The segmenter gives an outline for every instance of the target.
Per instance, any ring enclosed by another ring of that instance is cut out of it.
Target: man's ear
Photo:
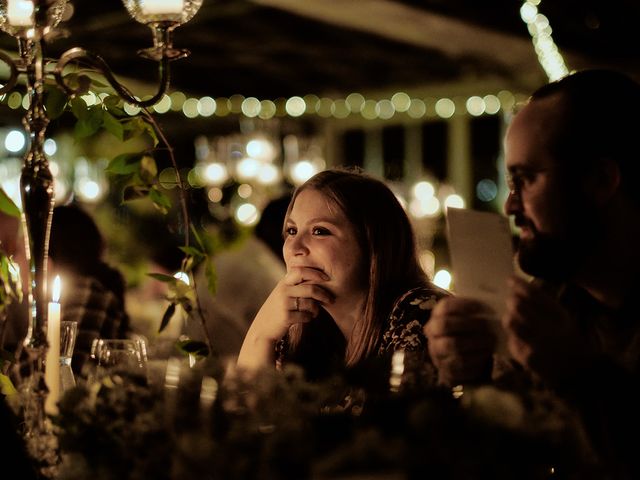
[[[619,192],[621,184],[621,176],[619,164],[611,158],[605,157],[597,160],[591,170],[591,174],[587,176],[585,183],[585,192],[599,205],[603,205],[607,203]]]

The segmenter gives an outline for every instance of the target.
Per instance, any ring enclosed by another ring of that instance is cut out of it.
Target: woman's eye
[[[292,236],[296,234],[297,233],[297,229],[294,227],[289,227],[285,229],[285,234],[288,236]]]
[[[320,227],[314,227],[312,231],[312,234],[315,235],[328,235],[331,233],[326,228]]]

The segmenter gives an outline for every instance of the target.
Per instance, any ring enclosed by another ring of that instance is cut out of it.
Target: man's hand
[[[507,300],[506,311],[501,321],[507,336],[507,347],[511,356],[526,368],[536,373],[543,379],[553,384],[559,382],[579,369],[589,356],[588,346],[574,321],[556,299],[540,288],[514,276],[509,282],[510,293]]]
[[[434,364],[438,370],[439,383],[450,386],[466,383],[474,383],[489,380],[492,366],[492,356],[496,343],[495,329],[491,325],[498,322],[493,310],[483,303],[468,298],[452,297],[447,297],[438,302],[424,328],[424,332],[428,339],[428,346],[430,355]]]

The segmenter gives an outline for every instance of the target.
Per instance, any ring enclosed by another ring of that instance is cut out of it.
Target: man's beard
[[[523,271],[533,276],[552,281],[564,281],[572,277],[578,269],[584,252],[577,248],[566,238],[557,237],[545,234],[536,233],[533,239],[520,241],[518,248],[518,262]]]
[[[601,240],[605,229],[603,219],[597,214],[595,209],[589,208],[584,204],[580,207],[571,209],[565,216],[565,231],[561,234],[547,234],[536,231],[534,226],[524,219],[518,219],[518,223],[527,225],[532,230],[532,238],[521,240],[518,247],[518,258],[519,264],[523,271],[533,276],[552,281],[561,282],[569,280],[575,276],[584,265],[588,255]]]

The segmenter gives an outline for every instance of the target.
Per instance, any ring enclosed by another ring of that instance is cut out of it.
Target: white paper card
[[[496,213],[453,208],[447,208],[447,218],[449,247],[452,264],[455,294],[480,300],[492,307],[499,317],[504,313],[507,290],[506,281],[514,272],[512,239],[508,219]]]

